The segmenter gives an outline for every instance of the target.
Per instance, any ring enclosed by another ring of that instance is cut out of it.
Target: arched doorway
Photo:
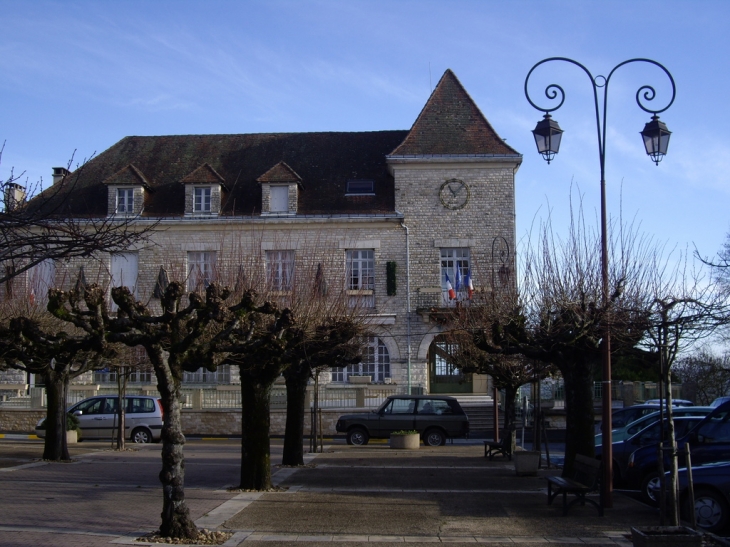
[[[465,374],[461,372],[453,357],[459,345],[443,336],[436,336],[432,342],[428,352],[429,374],[429,393],[473,393],[473,383],[472,374]]]

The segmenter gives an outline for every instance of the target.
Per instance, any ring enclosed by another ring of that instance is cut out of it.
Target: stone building
[[[191,291],[216,278],[232,284],[243,279],[260,278],[274,294],[285,295],[299,284],[320,280],[331,287],[344,285],[349,300],[366,309],[371,332],[364,363],[331,373],[326,381],[345,384],[355,375],[370,375],[372,383],[392,383],[440,393],[486,393],[486,378],[465,376],[443,356],[440,325],[430,320],[429,310],[468,301],[471,285],[477,292],[514,289],[515,209],[514,179],[522,157],[500,138],[453,73],[447,69],[410,130],[392,131],[126,137],[73,173],[54,168],[54,184],[69,184],[68,215],[134,219],[139,226],[156,225],[148,244],[104,257],[100,263],[45,263],[34,270],[26,281],[28,293],[38,299],[50,285],[70,287],[80,278],[106,286],[127,285],[143,302],[154,301],[156,284],[165,278],[186,280]],[[235,371],[223,367],[217,374],[199,372],[189,375],[188,381],[236,383]],[[100,372],[96,381],[109,380]]]

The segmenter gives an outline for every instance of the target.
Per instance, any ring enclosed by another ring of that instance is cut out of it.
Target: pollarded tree
[[[295,323],[290,309],[279,310],[275,304],[267,302],[260,306],[255,303],[256,293],[250,289],[244,294],[240,305],[232,309],[232,315],[211,342],[211,351],[225,355],[225,363],[238,366],[241,380],[242,426],[240,481],[239,488],[250,490],[266,490],[271,488],[270,435],[270,394],[272,385],[281,374],[286,362],[283,358],[286,350],[288,334]]]
[[[210,350],[210,342],[219,325],[230,317],[232,311],[224,304],[230,292],[213,284],[208,287],[204,298],[196,293],[186,293],[181,282],[171,282],[161,296],[161,312],[155,314],[148,306],[136,301],[125,286],[112,289],[112,297],[119,309],[115,318],[108,314],[102,289],[92,285],[85,292],[85,308],[69,293],[55,290],[49,310],[58,318],[72,323],[85,331],[99,335],[100,343],[111,342],[144,347],[155,372],[165,418],[162,430],[162,469],[159,475],[163,488],[163,510],[161,516],[160,535],[174,538],[197,539],[199,535],[185,502],[184,487],[184,449],[185,439],[181,424],[181,388],[184,372],[198,370],[202,365],[213,372],[219,363]],[[97,326],[104,325],[99,334]],[[182,303],[186,295],[188,302]]]
[[[504,435],[509,436],[510,452],[514,452],[516,441],[516,400],[519,389],[523,385],[543,379],[553,373],[555,369],[551,364],[540,361],[528,359],[521,355],[509,355],[491,354],[477,348],[466,332],[456,337],[456,343],[452,345],[458,349],[451,359],[463,373],[474,373],[491,375],[495,388],[505,391],[504,408]]]
[[[70,459],[66,438],[66,405],[68,387],[71,380],[92,370],[103,367],[106,360],[114,356],[114,350],[103,340],[103,324],[91,317],[86,329],[69,328],[68,324],[56,320],[48,314],[27,307],[24,311],[6,319],[0,327],[0,345],[2,351],[0,359],[4,367],[38,375],[43,380],[47,397],[46,434],[44,442],[43,460],[61,461]],[[65,297],[81,304],[83,296],[77,290],[71,290]],[[52,289],[48,306],[56,306],[61,293]],[[100,296],[96,291],[87,296],[92,300]]]
[[[631,226],[613,226],[614,240],[610,242],[611,255],[609,276],[613,294],[606,308],[602,302],[600,257],[601,253],[600,237],[596,230],[587,229],[580,207],[578,213],[572,217],[567,237],[563,240],[555,235],[549,222],[541,226],[539,239],[534,247],[528,240],[523,253],[522,272],[518,294],[480,294],[470,305],[459,310],[455,322],[460,329],[472,333],[474,345],[481,350],[491,354],[518,355],[551,364],[558,368],[565,382],[566,400],[566,472],[570,470],[576,454],[594,456],[593,381],[599,376],[606,326],[610,327],[612,353],[633,352],[647,330],[650,300],[647,271],[652,266],[653,248],[651,241],[640,237]]]
[[[305,317],[306,323],[293,329],[287,340],[287,348],[285,355],[287,365],[283,372],[287,389],[287,413],[284,446],[282,460],[282,465],[303,465],[303,444],[306,390],[309,380],[322,369],[329,368],[339,368],[358,363],[362,360],[362,346],[360,338],[364,331],[362,322],[354,316],[327,317],[314,314]]]

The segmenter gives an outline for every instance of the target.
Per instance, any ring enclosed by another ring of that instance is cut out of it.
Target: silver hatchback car
[[[77,417],[80,423],[81,439],[113,439],[118,428],[117,412],[119,396],[101,395],[86,399],[72,406],[68,412]],[[125,437],[136,443],[145,443],[156,442],[160,440],[163,421],[163,415],[161,399],[150,396],[126,396]],[[36,425],[36,433],[42,439],[45,435],[45,429],[41,427],[42,420]]]

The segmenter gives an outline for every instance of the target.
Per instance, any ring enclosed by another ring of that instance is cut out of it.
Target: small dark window
[[[370,194],[374,193],[374,180],[349,180],[347,183],[347,187],[346,194]]]

